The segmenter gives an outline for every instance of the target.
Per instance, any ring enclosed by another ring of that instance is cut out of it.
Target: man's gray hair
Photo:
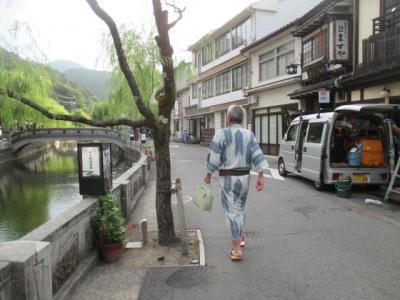
[[[243,120],[244,116],[244,111],[242,107],[238,105],[231,105],[228,107],[227,114],[228,118],[229,116],[230,121],[234,123],[241,124]]]

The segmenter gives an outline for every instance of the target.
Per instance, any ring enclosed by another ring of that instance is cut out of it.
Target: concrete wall
[[[98,205],[98,198],[86,198],[56,218],[52,219],[17,241],[0,243],[0,300],[29,299],[68,299],[70,292],[78,282],[90,269],[97,261],[96,241],[92,226],[92,219]],[[119,198],[123,214],[126,218],[129,217],[145,189],[148,181],[150,170],[150,160],[144,155],[138,162],[118,178],[114,180],[112,193]]]
[[[300,103],[296,100],[291,99],[287,95],[291,92],[295,90],[300,87],[300,84],[292,84],[283,86],[254,94],[259,97],[258,105],[253,108],[257,109],[271,107],[278,106],[294,104]]]

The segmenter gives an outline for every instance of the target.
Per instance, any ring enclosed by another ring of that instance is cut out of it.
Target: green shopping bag
[[[214,196],[211,189],[210,185],[205,186],[207,187],[201,186],[197,186],[193,200],[194,204],[204,211],[210,211],[212,208],[213,203],[214,199]]]

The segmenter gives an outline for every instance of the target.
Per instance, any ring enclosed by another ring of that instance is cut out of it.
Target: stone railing
[[[92,219],[98,205],[98,198],[85,198],[78,204],[71,208],[61,215],[49,221],[23,237],[19,240],[10,242],[0,243],[0,300],[23,299],[68,299],[71,291],[81,278],[97,263],[98,257],[96,249],[94,233],[92,227]],[[145,189],[149,178],[150,168],[150,161],[147,156],[142,156],[138,162],[133,164],[131,168],[114,181],[112,193],[119,198],[124,217],[129,217]]]
[[[127,145],[128,137],[119,132],[120,131],[104,128],[48,128],[44,129],[31,129],[27,131],[13,134],[11,140],[13,150],[15,151],[27,144],[52,140],[65,140],[88,141],[94,141],[111,142],[122,148]]]

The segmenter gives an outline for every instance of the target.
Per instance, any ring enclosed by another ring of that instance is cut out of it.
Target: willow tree
[[[162,86],[155,94],[158,102],[158,110],[156,114],[146,105],[136,79],[128,63],[123,46],[120,34],[115,22],[110,15],[99,6],[96,0],[87,0],[92,10],[107,26],[110,32],[113,42],[120,69],[125,78],[135,104],[143,119],[137,120],[123,117],[110,120],[97,121],[80,116],[57,114],[49,110],[27,97],[7,88],[0,89],[0,93],[21,102],[40,112],[50,119],[74,121],[92,126],[103,127],[118,125],[126,125],[135,128],[146,126],[150,129],[153,137],[155,150],[157,179],[156,186],[156,205],[158,228],[158,240],[161,245],[169,245],[175,241],[175,234],[171,202],[171,170],[169,145],[170,133],[170,118],[176,96],[176,88],[172,55],[173,51],[170,41],[169,32],[182,17],[183,10],[166,2],[165,4],[172,7],[178,18],[170,22],[167,9],[163,8],[160,0],[152,0],[153,11],[157,32],[155,39],[161,60]]]

